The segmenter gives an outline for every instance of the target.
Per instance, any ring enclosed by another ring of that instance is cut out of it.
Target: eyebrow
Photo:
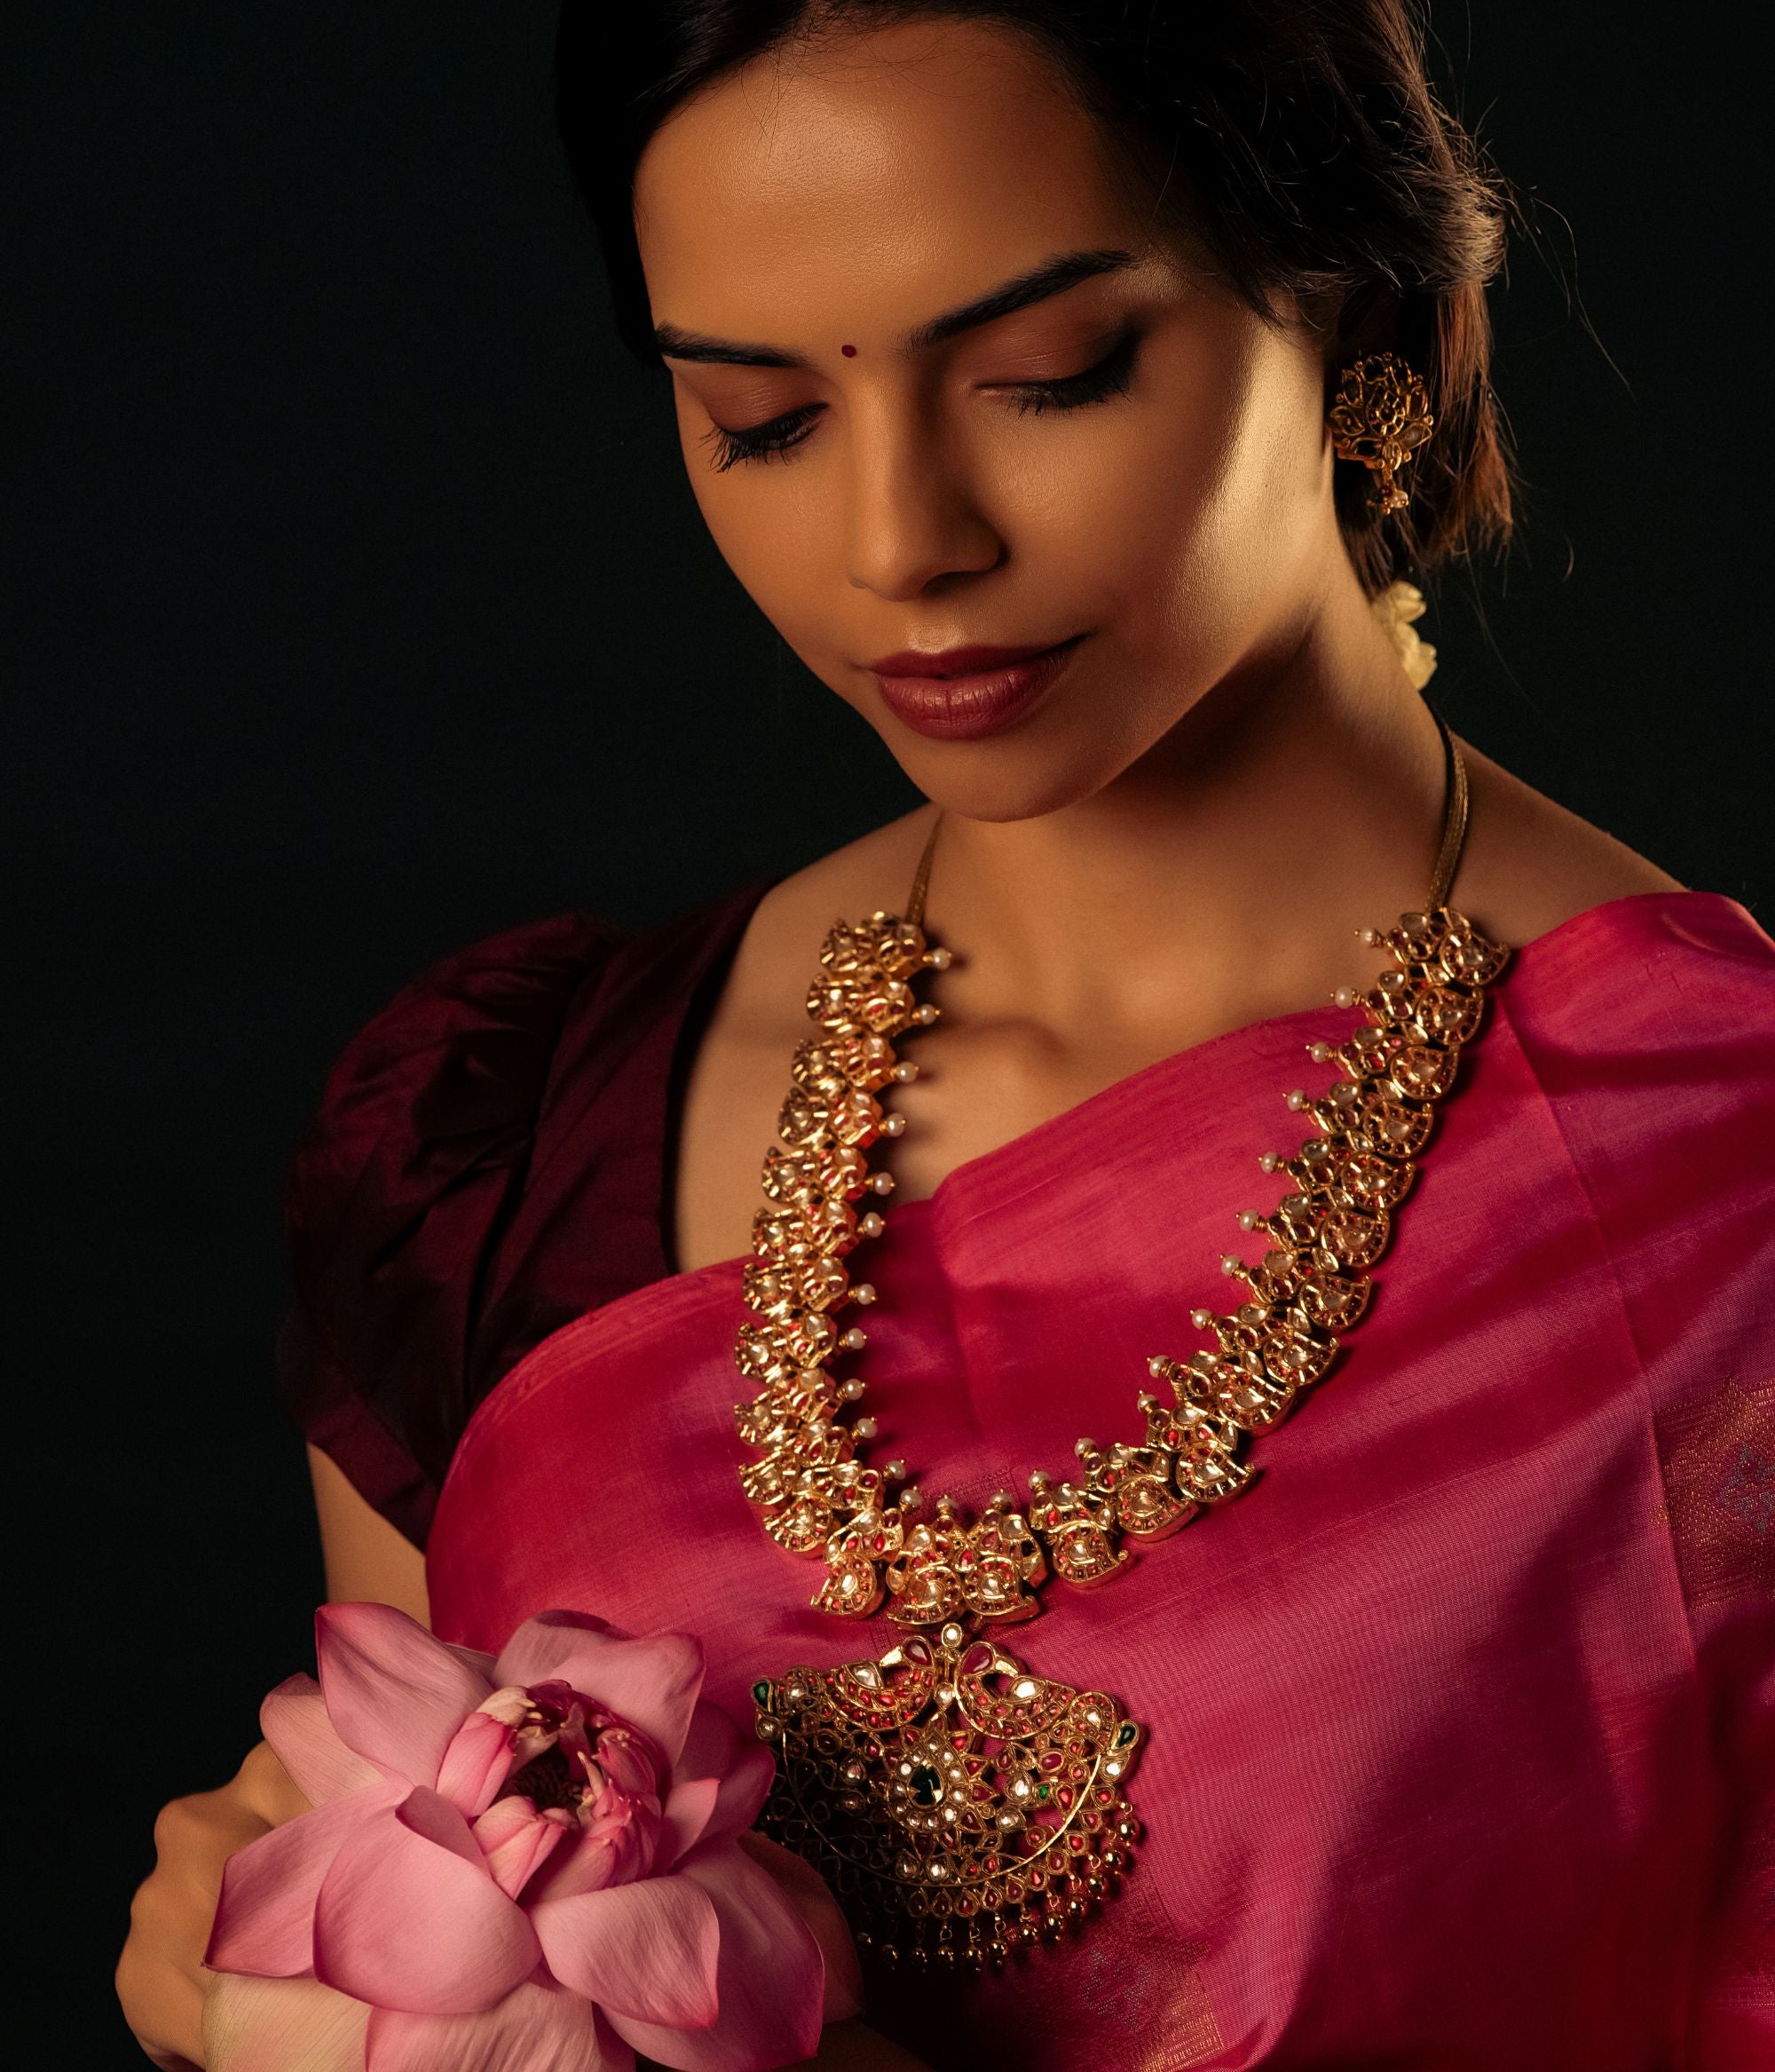
[[[1088,280],[1123,270],[1136,264],[1132,254],[1120,249],[1093,249],[1056,255],[977,298],[912,328],[902,341],[910,349],[939,344],[1054,297]],[[803,357],[777,347],[725,340],[682,329],[668,323],[655,327],[654,344],[663,357],[703,363],[801,369],[809,364]]]

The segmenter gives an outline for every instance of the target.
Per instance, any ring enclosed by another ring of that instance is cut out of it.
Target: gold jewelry
[[[1423,379],[1399,355],[1389,352],[1366,356],[1343,369],[1338,394],[1328,415],[1337,457],[1359,462],[1375,474],[1371,507],[1382,516],[1406,509],[1409,498],[1394,476],[1430,437],[1434,426]]]
[[[1032,1475],[1026,1500],[1002,1491],[974,1521],[946,1494],[927,1503],[898,1459],[876,1469],[859,1458],[875,1422],[852,1413],[864,1386],[830,1369],[866,1339],[833,1321],[844,1303],[872,1304],[874,1288],[851,1280],[844,1258],[884,1226],[858,1199],[891,1192],[891,1175],[869,1173],[865,1150],[904,1127],[875,1097],[917,1072],[896,1058],[891,1039],[938,1018],[910,982],[950,962],[920,927],[935,828],[904,914],[833,926],[807,1006],[819,1030],[797,1048],[755,1229],[736,1359],[758,1392],[735,1416],[753,1458],[739,1469],[744,1491],[780,1546],[825,1562],[814,1608],[855,1618],[882,1607],[909,1635],[878,1657],[761,1679],[753,1686],[757,1731],[779,1756],[764,1827],[824,1873],[866,1945],[921,1962],[992,1962],[1037,1934],[1057,1934],[1109,1892],[1139,1830],[1122,1790],[1143,1733],[1112,1698],[1029,1675],[988,1630],[1037,1616],[1048,1574],[1089,1587],[1123,1572],[1135,1546],[1163,1538],[1253,1481],[1244,1441],[1276,1424],[1326,1370],[1369,1300],[1369,1269],[1382,1253],[1442,1098],[1510,953],[1446,905],[1465,833],[1469,792],[1460,748],[1441,721],[1446,806],[1427,908],[1362,938],[1393,960],[1366,994],[1340,987],[1334,1004],[1363,1007],[1366,1023],[1344,1043],[1310,1042],[1311,1059],[1344,1075],[1321,1097],[1294,1088],[1285,1103],[1318,1130],[1291,1159],[1266,1153],[1258,1165],[1293,1183],[1274,1213],[1241,1212],[1239,1227],[1270,1239],[1254,1264],[1227,1253],[1221,1269],[1249,1291],[1232,1313],[1191,1312],[1212,1348],[1148,1363],[1164,1394],[1141,1393],[1142,1435],[1101,1451],[1082,1439],[1071,1478]]]

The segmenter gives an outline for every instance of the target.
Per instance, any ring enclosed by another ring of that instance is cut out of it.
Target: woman
[[[859,1756],[859,1817],[907,1843],[909,1870],[839,1885],[855,1926],[912,1961],[872,1969],[864,2021],[829,2029],[822,2063],[960,2066],[1743,2066],[1768,2061],[1771,1997],[1757,1915],[1769,1837],[1752,1785],[1768,1752],[1769,1108],[1775,946],[1733,902],[1691,890],[1440,732],[1398,581],[1507,532],[1509,490],[1487,383],[1485,284],[1499,260],[1498,205],[1459,129],[1433,104],[1400,0],[1252,0],[1216,9],[708,3],[618,27],[572,4],[560,36],[561,123],[603,238],[624,337],[670,369],[689,477],[722,553],[790,646],[871,723],[932,804],[778,882],[634,942],[573,916],[482,944],[411,986],[346,1052],[297,1165],[291,1210],[301,1301],[286,1343],[335,1598],[381,1598],[481,1647],[553,1601],[703,1639],[712,1695],[777,1743],[791,1796],[808,1783],[802,1707],[828,1669],[885,1657],[900,1692],[952,1625],[998,1649],[981,1688],[1101,1693],[1139,1842],[1095,1831],[1087,1925],[1050,1943],[1043,1897],[933,1902],[943,1778]],[[224,1791],[169,1807],[119,1978],[131,2026],[162,2064],[200,2058],[202,1949],[223,1859],[302,1803],[264,1747]],[[840,940],[814,1001],[827,1026],[782,1106],[816,953],[832,920],[923,906],[925,931]],[[1389,964],[1416,991],[1417,1067],[1371,1000]],[[751,1277],[761,1160],[782,1111],[785,1136]],[[785,1832],[831,1870],[832,1811]],[[1015,1955],[978,1976],[947,1957],[992,1942]],[[983,1796],[1010,1806],[1014,1764],[996,1754]],[[892,1183],[878,1236],[861,1189]]]

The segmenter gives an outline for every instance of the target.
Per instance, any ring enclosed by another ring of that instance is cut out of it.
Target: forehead
[[[1052,62],[1020,38],[982,24],[933,19],[767,54],[681,107],[651,142],[636,172],[635,221],[655,320],[738,336],[785,338],[805,326],[823,330],[836,320],[895,331],[922,314],[946,307],[1053,252],[1142,242],[1128,179],[1100,128],[1075,101]]]

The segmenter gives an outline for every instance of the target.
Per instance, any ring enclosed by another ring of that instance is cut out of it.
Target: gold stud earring
[[[1434,426],[1423,379],[1398,355],[1387,351],[1360,359],[1342,371],[1339,391],[1328,415],[1337,457],[1359,462],[1375,474],[1370,506],[1380,517],[1406,509],[1409,498],[1394,476],[1429,438]]]

